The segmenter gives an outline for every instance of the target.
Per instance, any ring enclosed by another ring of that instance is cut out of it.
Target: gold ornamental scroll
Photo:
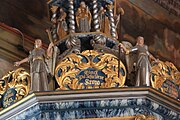
[[[0,83],[0,98],[2,98],[2,105],[3,105],[2,107],[5,108],[9,106],[15,102],[19,100],[28,95],[30,88],[30,76],[28,72],[26,72],[24,68],[19,68],[13,71],[10,71],[5,75],[1,78]],[[3,108],[0,108],[0,110],[1,109]]]
[[[105,88],[112,88],[125,86],[124,85],[126,77],[126,71],[125,67],[122,62],[120,62],[121,66],[121,67],[118,71],[118,58],[111,54],[104,53],[100,53],[93,50],[89,50],[85,51],[80,54],[71,54],[65,57],[57,66],[55,71],[55,75],[57,82],[58,83],[60,87],[57,89],[64,90],[84,89]],[[118,79],[118,76],[118,72],[120,72],[120,75]]]
[[[148,116],[141,114],[140,115],[132,116],[128,116],[118,117],[104,118],[94,118],[80,119],[83,120],[157,120],[156,117],[152,116]]]
[[[155,62],[152,67],[151,74],[150,78],[151,80],[152,87],[172,97],[176,99],[179,99],[180,97],[180,73],[176,67],[175,67],[173,63],[166,61],[167,62],[159,61],[157,62]]]

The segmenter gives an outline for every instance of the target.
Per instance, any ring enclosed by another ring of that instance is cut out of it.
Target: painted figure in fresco
[[[101,7],[98,14],[100,26],[100,31],[108,35],[110,35],[110,26],[108,16],[106,14],[106,9],[103,8],[105,7]]]
[[[77,11],[76,14],[76,21],[79,33],[80,32],[90,32],[91,26],[91,18],[92,20],[91,14],[89,10],[88,6],[86,6],[85,2],[82,1],[80,4],[80,6]]]
[[[136,86],[150,86],[150,82],[149,75],[151,68],[150,62],[149,59],[150,58],[153,60],[157,60],[149,53],[148,48],[148,46],[146,45],[144,45],[144,38],[140,36],[137,39],[137,44],[135,46],[130,49],[129,50],[125,48],[123,44],[120,44],[122,48],[123,48],[127,55],[128,54],[131,52],[132,52],[136,51],[137,55],[136,66],[135,65],[136,75]]]
[[[47,80],[48,69],[47,65],[45,61],[45,59],[51,57],[52,55],[52,49],[54,45],[52,44],[54,43],[50,43],[48,48],[47,50],[47,54],[45,51],[42,47],[42,41],[40,39],[36,39],[35,42],[35,47],[31,52],[29,56],[29,57],[26,58],[20,61],[16,62],[15,61],[15,66],[17,66],[21,65],[21,64],[26,62],[30,62],[30,66],[31,80],[31,87],[30,91],[44,91],[48,90],[48,78]]]
[[[167,51],[171,53],[171,58],[173,58],[172,62],[173,61],[177,66],[180,66],[180,61],[179,63],[180,59],[180,48],[178,42],[179,40],[180,42],[180,34],[176,33],[174,33],[166,28],[164,30],[164,35],[165,47],[167,50]]]
[[[66,21],[66,17],[67,15],[62,7],[61,9],[60,7],[59,13],[60,11],[60,15],[57,21],[58,23],[57,29],[57,33],[59,38],[60,39],[64,38],[67,34],[68,29]]]

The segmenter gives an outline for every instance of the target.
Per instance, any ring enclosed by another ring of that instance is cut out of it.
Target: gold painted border
[[[32,95],[29,95],[22,99],[18,101],[10,106],[6,108],[1,111],[0,110],[0,115],[6,113],[6,112],[11,110],[11,109],[15,108],[21,104],[27,101],[35,96],[35,94],[30,94]]]
[[[92,118],[80,119],[81,120],[135,120],[136,116],[127,116],[123,117],[118,117],[104,118]]]

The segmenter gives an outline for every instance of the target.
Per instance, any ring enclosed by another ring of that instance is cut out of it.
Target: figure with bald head
[[[29,56],[28,57],[23,59],[23,60],[16,62],[15,61],[15,66],[18,66],[22,64],[22,63],[29,62],[30,64],[31,83],[31,87],[30,91],[46,91],[48,90],[48,86],[47,71],[48,73],[47,68],[47,64],[45,63],[45,59],[51,57],[52,55],[52,49],[54,45],[52,44],[54,43],[50,43],[48,48],[46,52],[42,47],[42,40],[40,39],[36,39],[34,45],[34,49],[31,51]]]
[[[135,52],[137,56],[135,68],[136,72],[136,86],[150,86],[150,81],[149,77],[150,75],[151,65],[149,59],[150,57],[153,60],[157,60],[149,53],[148,48],[148,46],[144,44],[144,38],[142,36],[138,36],[137,38],[137,42],[135,46],[128,50],[121,44],[121,46],[124,50],[126,53],[127,54],[132,53],[130,52]]]

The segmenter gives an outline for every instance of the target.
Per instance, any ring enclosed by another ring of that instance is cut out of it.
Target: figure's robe
[[[137,54],[137,58],[135,67],[136,73],[136,86],[149,86],[150,84],[149,74],[151,69],[151,66],[149,60],[150,53],[148,51],[148,47],[146,45],[142,46],[137,45],[130,49],[130,52],[137,51],[136,54]]]
[[[45,50],[41,48],[37,48],[39,49],[33,49],[29,56],[30,65],[31,79],[31,87],[30,91],[44,91],[48,90],[48,84],[47,71],[47,67],[45,61]]]

